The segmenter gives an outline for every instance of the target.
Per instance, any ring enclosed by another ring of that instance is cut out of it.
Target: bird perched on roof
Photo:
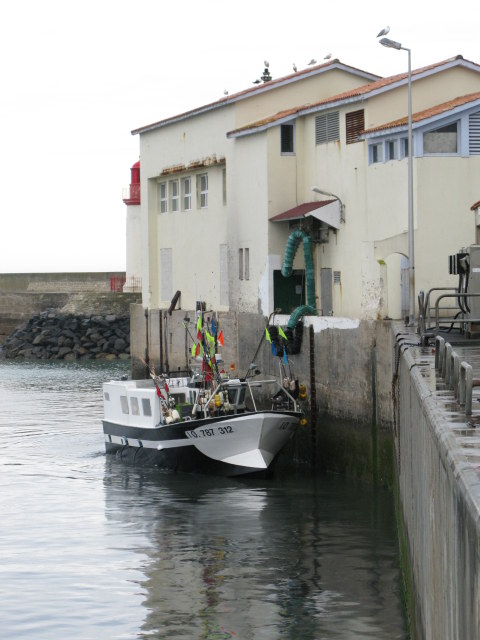
[[[308,66],[310,66],[315,65],[317,61],[316,60],[312,58],[310,62],[309,61]]]
[[[293,68],[294,72],[297,72],[297,67],[295,63],[293,63]]]
[[[262,80],[256,79],[254,82],[253,80],[253,84],[259,84],[261,81]]]
[[[329,53],[323,58],[326,60],[330,59],[333,56],[331,55],[333,54]]]
[[[389,32],[391,27],[387,26],[384,28],[378,33],[377,38],[383,36],[387,35]]]
[[[228,90],[225,89],[223,93],[224,93],[225,97],[226,96],[229,94]]]
[[[265,67],[268,68],[269,68],[269,63],[266,59],[264,62]]]

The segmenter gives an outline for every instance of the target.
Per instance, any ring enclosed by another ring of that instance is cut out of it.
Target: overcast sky
[[[252,86],[263,70],[263,60],[268,59],[273,78],[291,73],[293,62],[302,70],[313,57],[320,63],[329,52],[344,63],[385,77],[407,70],[407,53],[381,47],[375,38],[380,28],[390,25],[390,37],[411,48],[413,69],[460,54],[479,64],[479,2],[468,0],[447,8],[430,1],[394,3],[376,0],[364,3],[299,0],[293,3],[216,0],[168,2],[157,0],[18,0],[1,4],[1,70],[0,113],[2,122],[1,183],[0,272],[85,271],[125,270],[125,209],[121,192],[130,182],[130,166],[139,159],[138,138],[130,130],[221,98],[225,89],[232,93]]]

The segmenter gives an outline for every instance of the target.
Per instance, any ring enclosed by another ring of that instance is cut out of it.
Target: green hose
[[[286,327],[293,330],[300,318],[306,315],[319,315],[316,309],[308,305],[303,305],[296,308],[292,313],[290,317],[288,323]]]
[[[284,277],[289,277],[292,273],[292,267],[296,252],[301,241],[303,241],[304,248],[306,279],[307,304],[294,310],[288,325],[289,327],[293,317],[297,313],[297,319],[303,315],[318,315],[315,302],[315,290],[314,269],[312,239],[311,235],[300,229],[296,229],[291,232],[287,242],[284,261],[281,272]]]

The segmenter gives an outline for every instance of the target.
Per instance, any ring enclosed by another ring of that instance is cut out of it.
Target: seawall
[[[15,330],[31,318],[48,310],[66,314],[90,315],[99,314],[114,314],[120,316],[128,316],[130,303],[140,301],[141,295],[137,293],[121,293],[120,286],[125,277],[125,272],[94,272],[92,273],[44,273],[0,274],[0,345]]]
[[[334,471],[392,486],[393,480],[392,404],[391,393],[393,343],[390,321],[361,322],[338,318],[304,318],[304,330],[299,354],[287,356],[297,377],[307,388],[306,409],[310,424],[297,435],[290,453],[296,461],[311,464],[320,471]],[[195,312],[191,310],[145,310],[141,304],[131,306],[131,337],[132,377],[146,377],[144,360],[150,359],[158,372],[189,368],[192,362],[191,348],[196,332]],[[221,349],[224,369],[243,377],[253,361],[264,375],[278,375],[281,358],[274,356],[265,338],[265,318],[257,314],[218,313],[216,318],[224,337],[225,346]],[[277,316],[274,322],[286,327],[288,316]]]
[[[397,334],[397,365],[394,381],[395,403],[394,438],[398,488],[399,520],[403,525],[401,539],[406,580],[410,585],[410,605],[414,637],[430,640],[462,640],[480,638],[480,439],[477,432],[480,421],[480,412],[475,396],[472,416],[467,416],[455,393],[435,369],[435,350],[432,346],[419,347],[417,335]],[[480,348],[468,344],[462,347],[461,359],[479,358]]]
[[[301,348],[298,354],[288,356],[296,374],[306,385],[309,391],[314,388],[317,411],[338,418],[352,419],[370,423],[375,406],[376,422],[382,427],[392,427],[391,385],[393,348],[390,321],[364,322],[340,318],[317,318],[309,316],[304,318],[304,328]],[[135,378],[144,372],[142,361],[147,355],[160,368],[168,367],[170,371],[187,368],[192,364],[191,347],[196,335],[196,318],[193,310],[175,310],[171,314],[164,310],[146,310],[140,305],[131,305],[132,345],[132,372]],[[282,358],[274,356],[265,338],[265,319],[258,314],[234,313],[216,313],[216,320],[223,333],[225,345],[221,350],[225,366],[243,376],[253,361],[265,375],[278,375]],[[289,316],[276,316],[274,322],[285,327]]]

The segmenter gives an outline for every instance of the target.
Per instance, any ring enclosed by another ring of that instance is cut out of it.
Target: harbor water
[[[407,639],[392,493],[339,477],[284,472],[268,480],[235,480],[169,473],[134,467],[103,453],[101,382],[128,373],[128,364],[34,364],[0,361],[0,423],[2,488],[0,534],[0,637],[10,640],[114,640],[142,638],[217,640],[232,638],[239,640]]]

